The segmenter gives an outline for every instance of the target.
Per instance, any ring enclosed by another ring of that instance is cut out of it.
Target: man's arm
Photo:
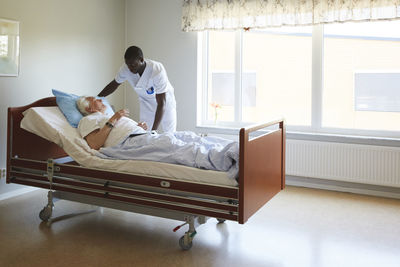
[[[100,97],[104,97],[109,95],[115,91],[118,87],[120,84],[115,81],[115,79],[111,81],[98,95]]]
[[[108,136],[112,129],[112,128],[106,125],[102,127],[104,128],[98,129],[97,129],[93,131],[85,137],[85,139],[87,142],[90,148],[97,150],[99,150],[104,144]]]
[[[152,130],[157,130],[164,114],[164,110],[166,101],[166,93],[161,93],[163,94],[156,94],[157,107],[155,115],[154,124],[153,122]]]
[[[113,127],[122,116],[126,116],[130,113],[125,109],[122,109],[114,114],[108,121],[108,125],[104,125],[101,129],[97,129],[93,131],[84,137],[84,138],[87,142],[90,148],[97,150],[99,150],[104,144]]]

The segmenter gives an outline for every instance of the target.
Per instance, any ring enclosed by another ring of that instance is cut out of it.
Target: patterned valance
[[[248,28],[261,28],[274,27],[288,25],[308,25],[337,22],[400,19],[400,0],[183,0],[182,29],[185,31],[214,30]]]

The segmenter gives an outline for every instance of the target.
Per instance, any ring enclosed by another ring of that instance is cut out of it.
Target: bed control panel
[[[161,187],[169,188],[170,187],[170,183],[166,181],[161,181],[160,183]]]

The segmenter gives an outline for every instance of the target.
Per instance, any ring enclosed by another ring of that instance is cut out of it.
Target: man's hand
[[[118,87],[120,84],[118,83],[114,80],[113,80],[97,95],[100,97],[105,97],[109,95],[115,91]]]
[[[147,124],[145,123],[147,122],[140,122],[136,125],[144,129],[145,130],[149,129],[148,128]]]
[[[115,123],[117,123],[120,118],[124,116],[128,116],[129,114],[129,110],[125,109],[121,109],[123,110],[120,110],[113,115],[109,120],[109,122],[115,125]]]

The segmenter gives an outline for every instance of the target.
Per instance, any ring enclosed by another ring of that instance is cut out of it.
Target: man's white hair
[[[80,96],[76,102],[76,104],[79,110],[82,114],[83,115],[85,116],[91,113],[86,110],[90,105],[90,103],[87,99],[87,96],[81,96],[81,98]]]

